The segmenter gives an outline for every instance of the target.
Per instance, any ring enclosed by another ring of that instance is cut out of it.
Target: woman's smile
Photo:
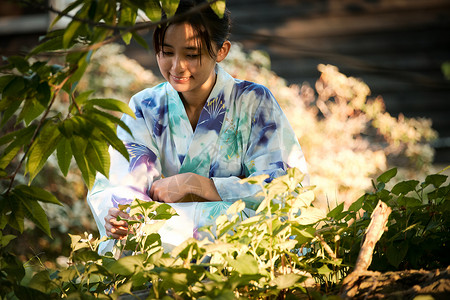
[[[180,76],[172,75],[172,74],[170,75],[172,80],[176,83],[187,83],[189,81],[190,77],[191,76]]]

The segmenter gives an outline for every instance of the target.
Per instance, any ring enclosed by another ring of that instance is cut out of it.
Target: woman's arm
[[[153,183],[149,192],[150,197],[155,201],[168,203],[183,202],[193,202],[216,201],[221,201],[221,200],[213,181],[206,177],[193,173],[182,173],[169,177],[160,179],[154,182]]]

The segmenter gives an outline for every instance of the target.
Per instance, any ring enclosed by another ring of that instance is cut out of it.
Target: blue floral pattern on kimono
[[[255,83],[234,79],[217,64],[216,68],[217,78],[216,83],[204,106],[195,130],[191,126],[179,94],[167,82],[142,91],[132,97],[129,104],[136,116],[136,120],[126,114],[121,118],[133,132],[133,137],[118,127],[118,135],[124,143],[130,155],[129,162],[116,151],[110,149],[111,165],[109,180],[99,174],[93,187],[88,196],[88,201],[97,223],[101,235],[105,235],[104,223],[103,219],[110,207],[125,203],[129,203],[135,198],[151,201],[148,192],[153,181],[181,173],[192,172],[212,179],[222,200],[218,202],[199,202],[171,204],[180,216],[174,217],[165,224],[160,232],[163,242],[176,245],[189,237],[200,237],[198,229],[206,225],[213,225],[216,217],[226,213],[227,208],[235,201],[242,199],[247,205],[246,211],[251,215],[251,209],[259,204],[260,199],[256,196],[261,189],[256,185],[240,184],[240,178],[266,174],[270,176],[269,180],[285,174],[288,167],[298,167],[302,172],[307,173],[305,160],[297,139],[283,112],[271,93],[266,87]]]

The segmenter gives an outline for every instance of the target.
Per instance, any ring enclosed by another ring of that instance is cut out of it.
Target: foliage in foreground
[[[351,270],[356,260],[364,233],[370,221],[370,215],[379,199],[386,202],[393,210],[388,223],[388,231],[382,237],[375,250],[371,270],[398,270],[406,267],[433,268],[449,265],[449,261],[445,253],[450,241],[450,184],[446,175],[438,174],[428,175],[423,183],[413,180],[401,181],[388,190],[385,185],[397,174],[397,169],[392,169],[379,176],[374,184],[374,192],[364,194],[345,211],[343,202],[326,215],[312,204],[314,199],[313,187],[303,187],[299,184],[304,176],[296,169],[290,169],[286,175],[265,185],[263,176],[244,180],[248,182],[262,185],[264,199],[256,211],[256,215],[248,218],[242,218],[243,203],[239,201],[233,204],[224,216],[217,218],[215,227],[203,228],[210,238],[202,240],[189,239],[166,254],[157,230],[175,213],[170,205],[136,200],[127,208],[133,217],[128,221],[134,230],[123,243],[119,243],[116,254],[99,255],[96,250],[100,241],[89,236],[72,236],[72,251],[69,267],[56,270],[41,270],[30,279],[23,279],[25,272],[20,263],[12,257],[2,256],[1,295],[10,297],[14,294],[21,300],[30,296],[54,298],[65,297],[81,297],[116,298],[120,295],[146,289],[150,299],[170,298],[207,299],[263,298],[272,299],[278,297],[306,293],[311,297],[319,297],[320,293],[336,294],[341,281]],[[322,292],[307,290],[305,280],[312,275],[320,285]],[[2,236],[2,251],[12,237]]]

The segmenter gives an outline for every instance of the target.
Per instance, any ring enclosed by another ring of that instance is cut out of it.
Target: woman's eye
[[[168,56],[173,55],[173,52],[167,51],[162,51],[162,53],[164,56]]]
[[[201,55],[197,54],[188,54],[187,57],[193,59],[195,59],[199,57]]]

